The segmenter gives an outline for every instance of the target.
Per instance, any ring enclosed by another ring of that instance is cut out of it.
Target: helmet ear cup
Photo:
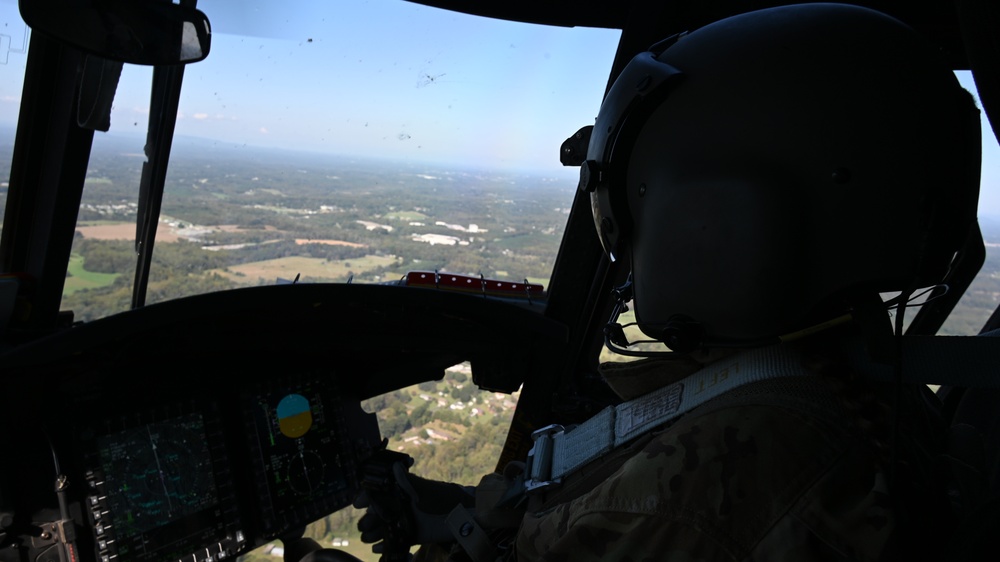
[[[640,329],[677,350],[703,346],[759,343],[843,313],[854,299],[866,299],[881,292],[904,291],[939,283],[975,218],[979,180],[979,116],[973,100],[927,42],[904,24],[883,14],[857,6],[818,3],[772,8],[735,16],[694,31],[659,54],[643,53],[634,68],[655,62],[673,70],[675,78],[640,96],[633,92],[641,80],[630,64],[612,87],[598,117],[588,151],[588,172],[595,222],[607,250],[617,257],[627,253],[631,261],[635,295],[633,306]]]
[[[650,113],[660,105],[671,89],[683,76],[679,70],[657,59],[653,52],[646,52],[638,55],[629,63],[612,86],[605,99],[595,125],[588,133],[589,137],[587,157],[581,166],[579,188],[591,195],[591,205],[597,232],[605,252],[613,261],[625,254],[624,245],[631,233],[631,218],[627,211],[627,196],[622,191],[627,171],[624,167],[635,136]]]

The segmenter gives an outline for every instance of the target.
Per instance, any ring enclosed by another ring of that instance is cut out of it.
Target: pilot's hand
[[[408,473],[404,466],[397,462],[392,467],[396,483],[403,495],[403,507],[409,520],[409,536],[401,538],[410,545],[452,542],[454,539],[446,521],[448,514],[459,504],[472,508],[475,503],[475,488],[426,479]],[[363,542],[373,544],[373,552],[380,553],[384,551],[387,524],[398,526],[399,521],[391,521],[392,506],[380,505],[380,499],[365,489],[354,502],[354,507],[367,509],[357,524]]]

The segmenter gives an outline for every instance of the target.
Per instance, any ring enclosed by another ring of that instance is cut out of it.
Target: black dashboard
[[[77,442],[71,457],[81,462],[83,503],[87,532],[99,560],[213,560],[228,557],[259,542],[301,526],[349,504],[358,490],[358,460],[378,445],[377,423],[361,410],[357,401],[345,401],[330,378],[286,375],[265,383],[250,384],[231,404],[211,396],[175,396],[154,407],[125,409],[111,416],[103,416],[74,428]],[[249,508],[256,516],[245,515]]]
[[[283,285],[203,295],[150,306],[69,329],[0,355],[3,389],[0,446],[0,561],[200,562],[228,558],[285,535],[350,504],[359,491],[359,465],[382,447],[376,417],[361,410],[362,399],[419,382],[441,378],[446,367],[466,360],[489,365],[475,381],[488,389],[509,390],[539,347],[563,341],[566,331],[529,307],[479,297],[418,288],[363,285]]]

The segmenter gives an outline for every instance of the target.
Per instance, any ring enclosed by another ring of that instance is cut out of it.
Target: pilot
[[[840,560],[932,559],[949,529],[949,505],[934,462],[944,447],[944,427],[932,393],[923,385],[903,383],[893,333],[901,334],[908,299],[921,289],[943,285],[953,259],[976,222],[980,157],[979,110],[934,48],[904,23],[865,7],[805,3],[736,15],[660,43],[631,60],[606,96],[591,136],[580,188],[590,193],[598,234],[609,257],[631,267],[632,304],[639,329],[674,351],[639,361],[601,366],[606,380],[621,397],[631,423],[643,427],[554,481],[515,468],[485,478],[477,490],[419,479],[396,468],[414,513],[413,542],[445,543],[453,557],[480,560]],[[383,538],[385,526],[372,507],[359,522],[366,543]],[[456,503],[472,511],[471,526],[448,528]],[[477,550],[463,535],[481,531],[495,544],[492,551]],[[486,502],[482,490],[508,487]],[[593,427],[563,428],[563,437]]]

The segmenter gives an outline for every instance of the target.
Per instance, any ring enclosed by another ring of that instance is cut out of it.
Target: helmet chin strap
[[[630,310],[627,303],[633,299],[633,287],[632,274],[630,273],[626,281],[621,285],[613,289],[612,293],[615,299],[615,304],[608,322],[604,327],[605,346],[614,353],[625,356],[649,358],[653,357],[679,360],[686,359],[689,351],[693,348],[683,352],[668,344],[672,351],[638,351],[627,348],[637,343],[653,343],[659,340],[644,340],[631,343],[624,331],[624,327],[634,325],[634,324],[623,325],[617,322],[621,314]]]
[[[636,325],[634,323],[623,325],[618,322],[620,315],[630,310],[627,303],[633,299],[633,285],[631,272],[624,284],[613,289],[615,304],[610,318],[604,329],[605,345],[612,352],[620,355],[636,357],[685,360],[693,351],[710,347],[750,347],[778,342],[775,340],[749,342],[751,345],[706,345],[709,341],[704,339],[704,331],[701,324],[683,315],[675,315],[659,330],[660,338],[630,342],[624,331],[624,327]],[[637,343],[662,343],[672,351],[636,351],[627,348]]]
[[[647,329],[656,329],[658,335],[656,339],[642,340],[631,342],[624,331],[625,327],[637,325],[633,323],[623,325],[617,321],[622,313],[629,311],[628,302],[632,300],[634,295],[632,274],[630,273],[625,283],[613,289],[615,304],[608,322],[604,327],[605,346],[614,353],[625,356],[649,358],[676,359],[685,359],[692,353],[699,350],[718,348],[733,349],[759,347],[783,342],[783,338],[764,338],[753,340],[729,341],[706,338],[702,325],[695,320],[683,315],[674,315],[662,326],[645,325]],[[627,348],[638,343],[661,343],[672,351],[636,351]]]

